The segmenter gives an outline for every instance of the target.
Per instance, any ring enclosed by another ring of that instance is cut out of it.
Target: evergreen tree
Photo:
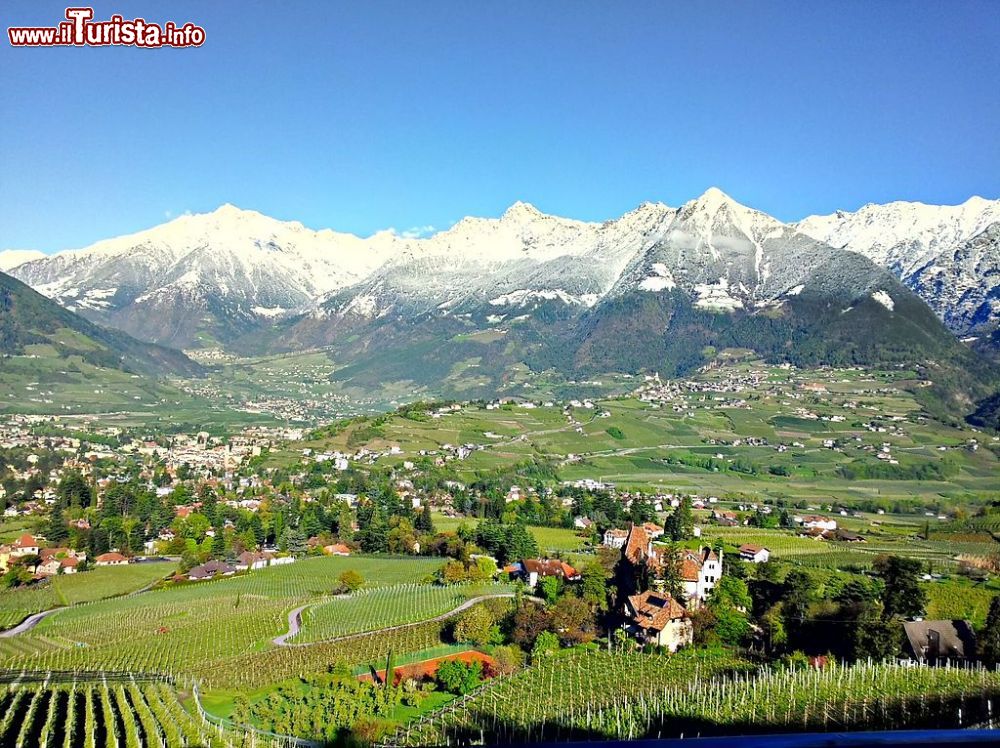
[[[421,513],[417,517],[415,521],[415,528],[420,531],[433,534],[434,530],[433,520],[430,506],[428,503],[424,503]]]
[[[45,535],[47,540],[52,543],[58,544],[66,540],[69,536],[69,532],[62,508],[58,504],[53,507]]]
[[[994,669],[1000,662],[1000,595],[992,599],[984,626],[979,635],[979,656],[984,665]]]
[[[894,616],[909,617],[918,617],[923,615],[927,600],[926,592],[919,584],[919,576],[921,572],[921,563],[917,560],[891,556],[885,559],[879,559],[878,569],[882,575],[885,585],[883,616],[887,618]]]
[[[220,528],[216,528],[212,543],[212,556],[214,559],[223,560],[226,556],[226,551],[225,532]]]

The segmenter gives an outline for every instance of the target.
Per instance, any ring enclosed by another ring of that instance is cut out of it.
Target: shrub
[[[340,590],[344,592],[354,592],[361,588],[365,581],[361,574],[354,570],[346,570],[339,575],[338,580],[340,584]]]

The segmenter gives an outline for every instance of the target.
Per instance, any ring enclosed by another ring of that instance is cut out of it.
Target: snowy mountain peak
[[[0,271],[6,272],[20,265],[33,260],[44,258],[47,255],[37,250],[9,249],[0,251]]]
[[[719,207],[724,203],[736,203],[733,199],[717,187],[710,187],[698,198],[694,202],[704,205],[707,208],[715,208]]]
[[[546,216],[542,212],[529,203],[519,200],[512,204],[502,215],[501,220],[521,222],[534,220]]]
[[[526,306],[561,299],[589,307],[608,297],[636,291],[660,293],[680,289],[696,297],[696,306],[727,311],[757,309],[808,283],[810,271],[841,247],[868,255],[921,295],[954,331],[978,330],[1000,317],[1000,302],[993,278],[1000,277],[1000,201],[974,197],[955,207],[896,202],[786,224],[761,211],[742,205],[714,186],[679,208],[648,201],[614,220],[587,222],[545,214],[527,202],[517,201],[498,217],[468,217],[428,237],[385,231],[364,238],[327,229],[318,231],[226,203],[208,213],[186,214],[154,228],[49,256],[0,253],[0,267],[68,308],[147,340],[179,346],[222,344],[279,319],[317,310],[333,313],[362,309],[371,320],[384,314],[432,313],[472,306],[477,300],[505,298]]]

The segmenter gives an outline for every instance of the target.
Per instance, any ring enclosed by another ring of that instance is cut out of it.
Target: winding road
[[[0,638],[7,638],[19,635],[27,632],[32,629],[46,617],[59,611],[66,609],[66,605],[62,607],[53,608],[30,615],[19,624],[11,629],[0,631]]]
[[[17,625],[9,629],[0,630],[0,638],[7,638],[26,633],[36,627],[42,620],[50,615],[74,606],[66,605],[41,611],[30,615]],[[100,599],[92,602],[104,601],[135,596],[147,592],[163,579],[159,578],[152,581],[140,589]],[[161,557],[169,561],[177,561],[180,557]],[[76,603],[79,605],[87,603]]]
[[[481,602],[492,599],[514,598],[516,593],[496,593],[471,598],[455,608],[437,616],[421,620],[374,630],[353,633],[310,642],[287,642],[301,630],[301,615],[304,610],[320,603],[313,603],[301,606],[291,611],[288,616],[288,631],[272,639],[272,643],[277,646],[294,647],[302,647],[339,642],[355,639],[375,633],[386,633],[400,630],[428,623],[443,621],[455,616]],[[542,602],[540,598],[525,595],[526,599]]]

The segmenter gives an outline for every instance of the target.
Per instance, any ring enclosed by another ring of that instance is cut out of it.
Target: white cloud
[[[386,230],[397,236],[408,239],[423,238],[434,234],[437,230],[435,226],[429,225],[413,226],[401,231],[394,227],[390,227]]]

